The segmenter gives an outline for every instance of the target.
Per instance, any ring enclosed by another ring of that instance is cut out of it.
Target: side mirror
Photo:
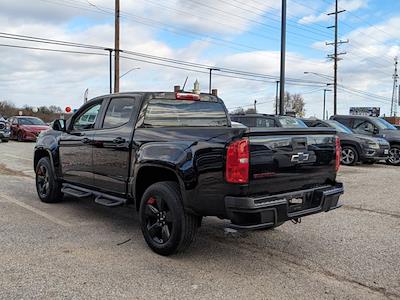
[[[52,129],[56,131],[66,131],[66,121],[63,119],[58,119],[53,122]]]

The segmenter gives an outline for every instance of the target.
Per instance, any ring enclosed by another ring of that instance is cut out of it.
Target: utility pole
[[[112,57],[113,49],[107,48],[104,50],[109,51],[109,93],[112,94]]]
[[[332,90],[328,89],[324,89],[323,107],[323,120],[324,120],[329,116],[326,116],[326,92],[330,92]]]
[[[276,99],[275,106],[275,114],[278,115],[279,97],[278,99],[279,85],[280,81],[276,81],[276,94],[275,101]]]
[[[212,71],[220,71],[220,69],[216,68],[209,68],[209,94],[212,94]]]
[[[254,100],[254,112],[257,113],[257,100]]]
[[[338,66],[339,56],[344,54],[345,56],[346,52],[338,53],[338,46],[349,42],[348,40],[345,41],[339,40],[338,35],[339,32],[338,27],[338,18],[339,14],[344,12],[347,10],[340,10],[339,12],[338,5],[338,1],[340,0],[335,0],[335,12],[329,13],[328,12],[328,16],[335,15],[335,25],[327,27],[329,29],[334,28],[335,30],[335,41],[332,43],[326,43],[326,45],[334,45],[334,54],[330,55],[327,57],[333,59],[334,63],[334,115],[338,114],[337,113],[337,80]]]
[[[398,84],[397,86],[398,76],[398,68],[397,70],[398,63],[398,59],[399,58],[395,57],[395,62],[394,64],[395,68],[393,76],[393,90],[392,94],[391,111],[390,116],[396,116],[397,112],[397,101],[396,97],[397,95],[396,91]],[[399,90],[399,97],[400,99],[400,89]],[[400,101],[399,99],[398,100]]]
[[[120,70],[120,0],[115,0],[115,47],[114,73],[114,93],[119,93],[120,85],[120,74],[119,76]]]
[[[280,72],[280,95],[279,108],[279,112],[280,116],[285,114],[284,108],[285,86],[285,70],[286,48],[286,17],[287,5],[286,0],[282,0],[281,24],[281,51]]]

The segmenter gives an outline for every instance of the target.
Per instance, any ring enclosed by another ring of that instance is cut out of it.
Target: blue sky
[[[122,48],[148,54],[275,76],[279,76],[280,22],[280,0],[251,0],[244,2],[237,0],[134,0],[121,0],[122,17],[121,32]],[[342,39],[349,38],[350,43],[342,46],[341,51],[347,52],[339,66],[339,81],[344,88],[339,91],[339,113],[347,113],[350,106],[381,106],[384,113],[389,113],[392,88],[393,58],[399,54],[400,28],[400,1],[384,0],[340,0],[338,5],[348,11],[340,15],[339,29]],[[85,89],[89,88],[89,95],[93,97],[108,92],[107,57],[96,57],[11,49],[0,46],[0,54],[6,58],[0,65],[0,98],[22,105],[46,105],[50,104],[79,106]],[[113,47],[113,0],[54,0],[20,1],[3,0],[0,4],[0,24],[3,32]],[[304,75],[305,71],[332,75],[333,70],[332,63],[325,57],[334,50],[324,43],[333,39],[333,29],[325,28],[333,23],[333,18],[325,15],[332,10],[333,0],[288,0],[287,69],[288,77],[321,83],[315,86],[287,85],[288,92],[304,94],[307,115],[322,115],[322,86],[328,79],[312,75]],[[208,76],[200,72],[168,68],[137,61],[122,59],[122,73],[134,67],[141,67],[123,78],[121,85],[122,90],[171,90],[174,84],[181,84],[188,75],[190,87],[197,78],[204,92],[208,90]],[[275,94],[275,80],[264,82],[222,77],[216,71],[213,87],[218,88],[228,107],[249,106],[256,100],[260,103],[259,111],[272,114]],[[39,44],[1,39],[1,43],[17,45],[44,46]],[[332,95],[328,92],[328,111],[332,112]],[[46,45],[50,48],[66,49],[58,46]]]

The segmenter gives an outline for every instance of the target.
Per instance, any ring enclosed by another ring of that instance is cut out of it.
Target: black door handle
[[[90,140],[89,138],[83,138],[82,141],[82,143],[87,144],[91,141]]]
[[[113,143],[117,144],[121,144],[126,142],[126,140],[125,139],[121,137],[118,137],[114,139],[113,142]]]

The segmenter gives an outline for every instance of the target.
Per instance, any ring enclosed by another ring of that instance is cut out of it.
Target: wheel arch
[[[132,193],[134,197],[136,209],[139,210],[140,204],[141,199],[146,189],[153,184],[158,182],[165,181],[172,181],[177,183],[182,192],[183,182],[176,172],[176,171],[170,168],[162,166],[156,165],[142,165],[138,170],[135,176],[132,188]]]
[[[55,174],[56,174],[54,165],[53,156],[50,150],[42,148],[39,148],[35,150],[34,154],[34,158],[33,163],[34,171],[36,171],[36,168],[38,163],[42,158],[47,157],[49,158],[52,169],[54,173]]]

